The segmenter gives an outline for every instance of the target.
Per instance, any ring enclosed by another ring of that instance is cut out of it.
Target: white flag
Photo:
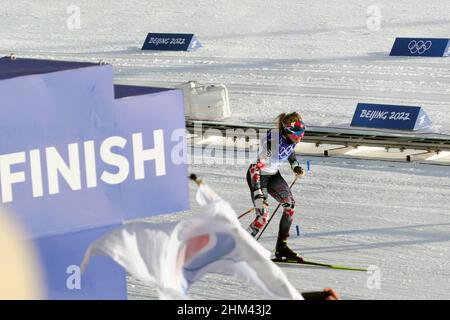
[[[230,275],[249,282],[257,290],[261,290],[270,299],[303,299],[300,293],[290,284],[282,270],[270,260],[270,252],[263,247],[242,228],[231,206],[211,190],[208,186],[201,184],[197,193],[197,199],[204,212],[176,223],[162,223],[158,224],[142,222],[128,224],[110,232],[90,245],[81,264],[82,271],[86,268],[91,256],[101,254],[109,256],[122,266],[135,278],[157,287],[160,299],[189,299],[188,290],[193,283],[207,273]]]

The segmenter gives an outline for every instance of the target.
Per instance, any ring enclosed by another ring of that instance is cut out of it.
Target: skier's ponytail
[[[278,129],[281,130],[284,128],[284,124],[285,120],[284,122],[286,115],[286,113],[282,113],[280,114],[276,117],[277,125]]]
[[[284,113],[279,114],[276,118],[277,126],[279,130],[283,130],[285,125],[285,124],[298,120],[303,120],[298,112],[293,112],[288,114]]]

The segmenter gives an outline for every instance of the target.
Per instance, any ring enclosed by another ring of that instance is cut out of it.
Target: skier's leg
[[[270,178],[268,185],[268,191],[270,195],[274,198],[282,205],[283,209],[283,214],[280,222],[279,229],[279,238],[286,240],[289,236],[289,232],[292,224],[293,218],[295,211],[295,201],[292,193],[287,182],[284,179],[279,172]]]
[[[283,214],[280,222],[276,250],[276,256],[281,257],[292,258],[298,256],[297,254],[287,247],[287,240],[289,236],[289,232],[292,224],[293,218],[295,211],[295,201],[292,193],[287,183],[284,179],[279,172],[270,178],[268,185],[268,190],[269,194],[273,197],[282,205],[283,209]]]
[[[254,238],[258,233],[265,225],[267,222],[267,218],[268,214],[266,205],[262,199],[256,199],[256,193],[257,189],[254,177],[252,174],[252,165],[247,172],[247,181],[251,194],[251,198],[254,205],[255,209],[256,216],[254,221],[250,224],[247,230]],[[270,179],[266,176],[261,175],[259,178],[259,185],[262,189],[264,198],[267,198],[267,184]]]

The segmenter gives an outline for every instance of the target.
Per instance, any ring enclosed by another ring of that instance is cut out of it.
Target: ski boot
[[[303,262],[303,258],[298,254],[292,250],[287,246],[287,240],[278,239],[276,246],[275,252],[275,256],[277,260]]]
[[[257,228],[253,222],[248,226],[247,231],[248,232],[249,232],[252,237],[257,237],[255,236],[259,233],[260,229]]]
[[[266,225],[267,221],[268,214],[267,214],[266,210],[258,210],[257,208],[257,215],[254,221],[248,226],[247,230],[254,238],[258,234],[261,229]]]

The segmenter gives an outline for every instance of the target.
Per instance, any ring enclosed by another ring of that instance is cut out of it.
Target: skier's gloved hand
[[[269,204],[266,197],[264,192],[260,189],[254,191],[255,205],[256,208],[262,210],[263,210],[266,205],[266,208]]]
[[[294,173],[298,174],[296,175],[304,176],[306,175],[306,171],[300,166],[295,166],[293,169]]]

